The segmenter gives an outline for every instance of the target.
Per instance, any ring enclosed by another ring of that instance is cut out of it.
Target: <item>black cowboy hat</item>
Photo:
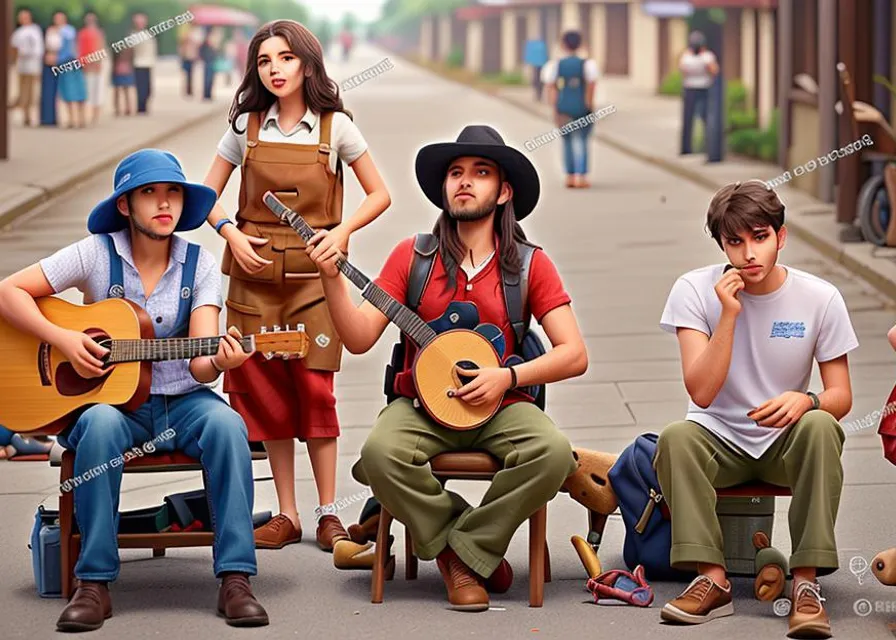
[[[468,125],[460,133],[455,142],[436,143],[425,146],[417,154],[415,168],[418,182],[427,198],[439,208],[443,209],[443,186],[448,168],[452,160],[464,156],[471,156],[487,158],[497,163],[505,173],[505,177],[513,189],[513,208],[517,221],[525,218],[536,206],[540,192],[540,182],[536,170],[523,153],[506,145],[500,134],[494,128],[484,125]]]

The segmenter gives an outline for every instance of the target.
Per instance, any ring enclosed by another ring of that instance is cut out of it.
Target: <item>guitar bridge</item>
[[[38,348],[38,371],[41,381],[41,386],[52,386],[51,375],[51,366],[50,355],[51,345],[43,341]]]

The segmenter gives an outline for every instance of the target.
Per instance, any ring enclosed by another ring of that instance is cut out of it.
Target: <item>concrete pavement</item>
[[[643,431],[656,431],[684,414],[686,403],[676,341],[657,327],[671,283],[684,271],[723,259],[717,247],[703,231],[704,213],[712,192],[614,149],[599,149],[593,190],[563,189],[559,143],[546,145],[531,155],[542,179],[541,203],[523,227],[553,257],[569,293],[589,347],[590,367],[583,377],[548,388],[548,411],[575,445],[617,453]],[[510,592],[492,599],[493,610],[476,616],[446,611],[443,586],[434,563],[421,563],[419,580],[410,583],[403,578],[402,526],[396,525],[397,579],[387,584],[384,605],[369,604],[369,573],[338,572],[313,542],[314,486],[307,454],[298,447],[296,485],[307,541],[278,551],[259,551],[255,589],[273,624],[258,633],[275,638],[319,637],[380,639],[425,634],[428,638],[625,636],[643,638],[785,637],[786,620],[775,616],[770,605],[752,600],[750,580],[734,578],[736,615],[695,629],[660,625],[659,607],[683,588],[679,583],[655,583],[656,602],[649,610],[594,605],[583,588],[585,576],[568,538],[585,532],[585,510],[562,494],[550,504],[548,526],[554,581],[547,585],[544,609],[527,608],[527,536],[523,527],[507,554],[518,576]],[[546,130],[544,118],[508,108],[505,102],[447,81],[394,58],[395,68],[344,95],[391,191],[394,204],[381,220],[359,232],[353,243],[353,264],[375,276],[390,247],[414,232],[430,229],[436,213],[415,184],[412,165],[418,147],[432,141],[453,140],[464,124],[491,123],[516,147]],[[847,569],[853,555],[866,557],[895,544],[890,518],[896,473],[883,459],[874,428],[849,434],[843,458],[846,478],[837,530],[842,570],[822,580],[837,638],[890,638],[886,623],[896,621],[896,614],[875,612],[864,618],[853,612],[856,600],[896,603],[896,593],[867,578],[862,585]],[[124,550],[121,578],[113,587],[114,617],[90,637],[152,638],[176,635],[200,639],[242,637],[252,632],[231,629],[214,616],[215,591],[210,549],[181,549],[155,560],[148,551]],[[63,602],[36,598],[26,544],[38,502],[54,508],[57,471],[44,464],[0,463],[0,537],[5,553],[0,556],[0,610],[7,612],[0,638],[50,637]],[[856,403],[846,423],[881,407],[893,383],[896,359],[884,337],[894,319],[894,303],[806,243],[794,237],[783,253],[783,261],[836,283],[847,301],[861,344],[850,361]],[[87,212],[111,188],[108,168],[0,235],[0,277],[84,236]],[[337,381],[338,409],[342,425],[338,495],[347,496],[362,490],[348,472],[382,403],[382,370],[397,332],[391,328],[371,354],[346,357]],[[201,180],[226,123],[222,114],[158,144],[179,156],[190,179]],[[121,509],[157,504],[165,494],[200,487],[198,474],[167,474],[124,479]],[[606,569],[622,566],[623,525],[617,515],[609,521],[600,559]],[[331,76],[345,78],[381,61],[385,52],[360,47],[355,60],[329,66]],[[266,461],[255,464],[257,510],[277,508]],[[777,499],[773,543],[788,551],[787,499]],[[360,203],[362,192],[351,174],[346,178],[346,216]],[[221,256],[221,242],[206,228],[187,235]],[[222,198],[226,210],[235,212],[239,177],[232,178]],[[475,502],[485,493],[482,483],[457,483],[456,488]],[[341,513],[347,524],[358,516],[359,503]],[[821,387],[816,370],[811,387]]]

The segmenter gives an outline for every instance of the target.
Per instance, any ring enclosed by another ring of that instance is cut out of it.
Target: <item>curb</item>
[[[55,198],[93,176],[97,173],[115,167],[122,157],[141,149],[156,145],[168,138],[178,134],[214,116],[220,116],[219,110],[214,110],[184,121],[176,127],[133,146],[121,150],[118,159],[103,160],[88,167],[67,179],[62,183],[43,190],[43,192],[8,210],[0,213],[0,231],[15,221],[39,206]]]
[[[833,243],[825,237],[813,231],[799,220],[792,217],[787,221],[787,227],[795,236],[809,244],[823,255],[833,260],[864,280],[889,298],[896,300],[896,276],[891,278],[879,272],[861,260],[847,253],[843,245],[839,243]],[[671,161],[639,150],[604,133],[595,130],[594,135],[597,140],[620,152],[650,164],[707,189],[716,191],[726,184],[717,182],[700,173],[681,166]],[[550,121],[536,105],[525,104],[501,95],[498,89],[484,88],[480,85],[443,75],[432,69],[400,54],[394,54],[399,58],[422,69],[438,75],[444,79],[463,85],[494,97],[525,112]]]

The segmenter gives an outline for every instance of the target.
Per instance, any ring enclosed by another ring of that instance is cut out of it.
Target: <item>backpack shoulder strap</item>
[[[416,312],[427,284],[431,275],[439,242],[435,235],[427,233],[421,233],[416,235],[412,260],[409,273],[406,304],[411,310]]]
[[[178,312],[174,330],[172,336],[184,335],[188,332],[189,326],[189,321],[192,305],[195,278],[200,252],[200,248],[198,244],[189,243],[187,248],[185,261],[183,267]]]
[[[107,247],[110,263],[110,275],[109,288],[107,292],[107,297],[112,298],[124,298],[123,266],[121,258],[115,248],[114,241],[111,235],[107,234],[103,234]]]
[[[502,273],[505,302],[507,309],[508,317],[513,328],[518,345],[521,344],[529,327],[530,319],[527,302],[528,280],[532,259],[536,246],[525,242],[517,241],[517,246],[521,261],[521,269],[519,274]]]

